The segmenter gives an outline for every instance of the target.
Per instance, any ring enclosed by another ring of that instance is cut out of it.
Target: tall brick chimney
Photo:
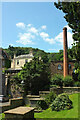
[[[65,26],[63,29],[63,58],[64,56],[63,61],[63,73],[64,77],[68,75],[69,74],[68,63],[68,55],[67,51],[68,47],[67,42],[67,28]]]

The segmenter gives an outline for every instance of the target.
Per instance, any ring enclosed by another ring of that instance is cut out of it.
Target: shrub
[[[57,85],[61,87],[63,86],[63,76],[59,74],[55,74],[51,79],[52,86],[53,85]]]
[[[37,101],[37,107],[45,110],[46,108],[47,110],[48,106],[44,100],[39,100],[41,101]]]
[[[56,94],[54,92],[50,92],[49,94],[45,96],[45,101],[48,106],[53,102],[56,97]]]
[[[78,77],[78,81],[80,81],[80,72],[79,70]]]
[[[73,80],[71,76],[66,76],[63,80],[64,86],[66,87],[73,86]]]
[[[80,81],[78,81],[74,83],[75,88],[76,87],[80,87]]]
[[[58,111],[67,109],[71,109],[72,107],[72,102],[69,98],[68,95],[67,95],[63,93],[63,94],[58,95],[51,105],[51,109],[54,111]]]
[[[74,81],[77,81],[78,79],[78,73],[74,74],[76,73],[72,73],[72,77]]]

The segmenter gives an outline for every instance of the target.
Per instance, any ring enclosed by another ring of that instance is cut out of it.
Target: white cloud
[[[45,38],[44,40],[50,44],[54,44],[55,43],[53,38],[49,39],[51,38]]]
[[[23,33],[25,34],[19,33],[18,38],[19,36],[19,40],[15,41],[18,43],[20,43],[24,45],[30,44],[34,44],[32,40],[33,39],[36,37],[30,33]]]
[[[31,27],[32,25],[33,24],[28,24],[27,27]]]
[[[44,25],[40,27],[42,28],[40,29],[44,29],[45,30],[47,28],[46,25]]]
[[[25,24],[21,22],[19,23],[17,23],[16,26],[23,29],[25,28]]]
[[[32,27],[28,29],[28,31],[37,35],[38,35],[38,30],[34,27]]]
[[[71,45],[73,42],[72,34],[70,30],[71,30],[71,28],[67,26],[66,25],[67,29],[67,37],[68,43],[68,47],[71,47]],[[61,45],[63,45],[63,32],[59,33],[54,39],[54,41],[59,42],[60,42]]]
[[[67,36],[68,42],[68,47],[69,47],[73,46],[70,44],[73,44],[73,41],[72,34],[73,33],[69,32],[67,34],[68,38]]]
[[[48,49],[48,51],[52,51],[52,52],[56,51],[59,52],[59,49],[54,49],[50,48],[52,49]]]
[[[50,36],[46,33],[45,32],[41,32],[40,35],[44,40],[46,38]]]
[[[48,33],[42,32],[41,31],[40,35],[43,39],[45,41],[49,43],[50,44],[54,44],[54,39],[53,38],[49,38],[49,37]]]
[[[63,32],[60,33],[53,39],[58,42],[63,43]]]
[[[19,28],[23,28],[21,29],[25,30],[25,33],[19,33],[18,38],[19,36],[19,40],[15,41],[17,42],[25,45],[28,44],[33,44],[33,39],[37,37],[36,36],[37,34],[38,38],[41,37],[44,41],[49,43],[50,44],[55,44],[56,41],[58,44],[59,46],[59,44],[63,46],[63,31],[58,34],[55,38],[50,38],[49,34],[45,32],[42,31],[45,30],[46,30],[47,26],[45,25],[40,26],[37,30],[35,27],[34,28],[32,24],[27,24],[27,25],[22,22],[20,22],[15,25]],[[67,35],[68,43],[68,47],[71,47],[71,45],[73,42],[72,36],[71,29],[68,25],[64,26],[67,27]]]

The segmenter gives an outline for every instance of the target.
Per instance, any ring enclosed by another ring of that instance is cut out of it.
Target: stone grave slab
[[[34,119],[34,109],[36,109],[32,107],[28,107],[20,106],[22,107],[18,107],[4,112],[5,116],[6,119],[9,120],[13,120],[16,119],[14,120],[20,119],[18,120],[30,119]]]

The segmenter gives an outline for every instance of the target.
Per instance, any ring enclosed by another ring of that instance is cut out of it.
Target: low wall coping
[[[4,112],[4,114],[19,114],[23,115],[29,112],[34,110],[36,108],[30,107],[24,107],[20,106],[22,107],[18,107]]]
[[[40,98],[40,96],[36,95],[27,95],[28,98]]]
[[[39,91],[39,93],[50,93],[50,91]]]
[[[70,89],[75,88],[73,89],[77,88],[75,89],[80,89],[80,87],[62,87],[63,88],[72,88]],[[60,88],[60,87],[56,87],[56,88]]]
[[[30,100],[34,101],[45,100],[44,98],[31,98],[28,100],[32,101]]]
[[[20,100],[24,98],[22,97],[18,98],[13,98],[9,99],[9,101],[18,100]]]

